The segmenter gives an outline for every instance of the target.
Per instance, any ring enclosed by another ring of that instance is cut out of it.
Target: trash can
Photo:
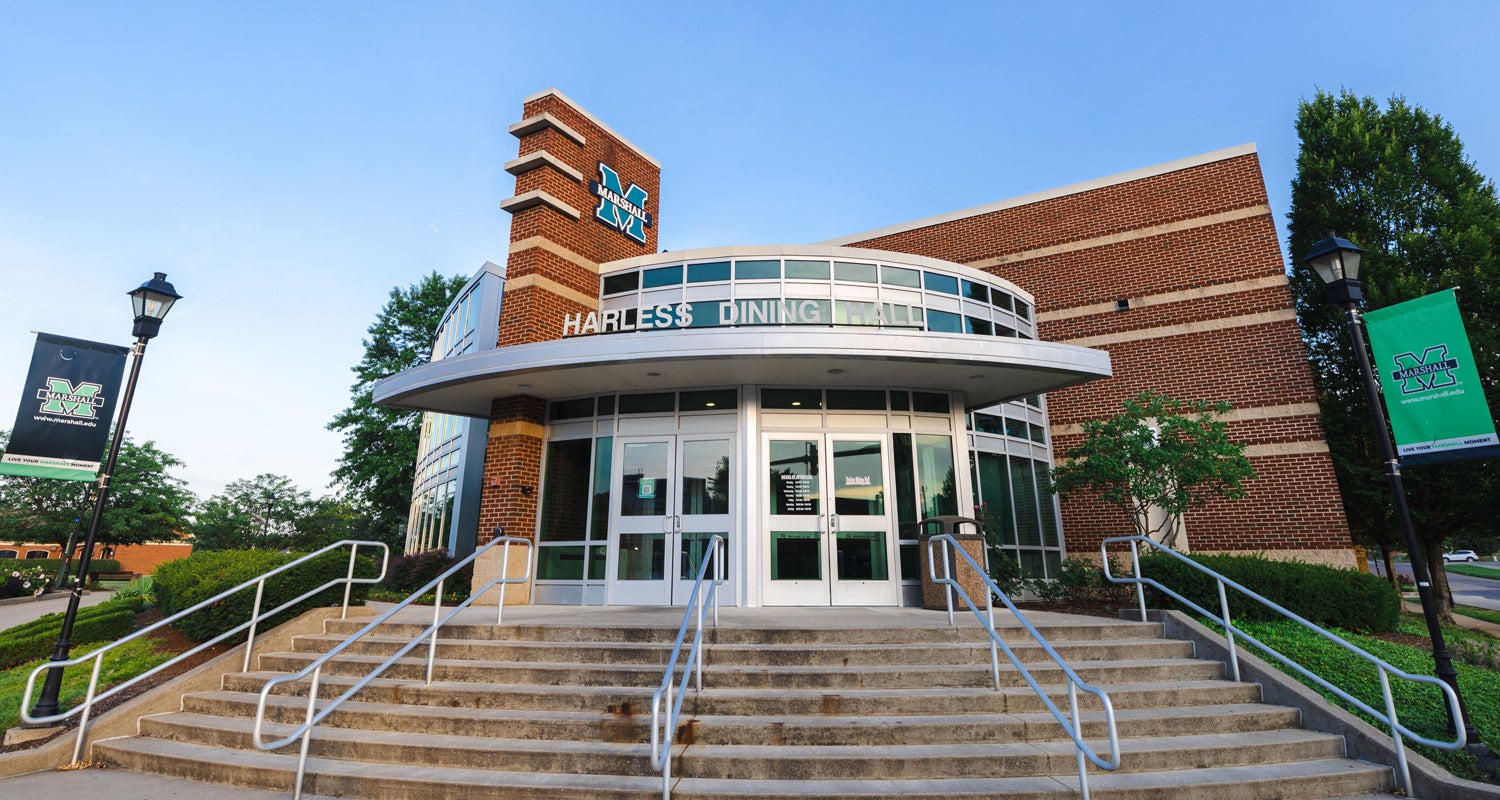
[[[985,539],[980,522],[974,518],[952,515],[925,518],[919,522],[922,532],[918,539],[921,565],[923,607],[927,609],[947,610],[946,586],[931,579],[934,572],[944,578],[941,544],[936,554],[938,559],[935,570],[929,568],[929,540],[935,535],[950,534],[975,562],[987,570]],[[955,553],[950,553],[948,561],[958,583],[980,608],[984,607],[987,588],[984,582],[965,559]],[[969,607],[958,592],[954,592],[954,609],[965,609]],[[962,532],[965,526],[970,527],[970,532]]]

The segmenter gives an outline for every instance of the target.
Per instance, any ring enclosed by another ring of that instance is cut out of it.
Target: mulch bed
[[[206,649],[136,684],[129,689],[94,705],[90,718],[97,720],[100,715],[158,686],[170,681],[229,650],[234,646],[220,644]],[[192,649],[197,643],[171,625],[154,631],[150,636],[158,641],[158,652],[180,654]],[[10,745],[0,745],[0,754],[40,747],[63,735],[76,735],[77,721],[76,716],[58,727],[53,736]],[[161,620],[163,615],[157,609],[148,609],[137,614],[135,622],[136,631]],[[83,664],[74,669],[84,669]]]

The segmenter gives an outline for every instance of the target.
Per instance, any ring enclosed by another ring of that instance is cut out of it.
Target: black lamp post
[[[260,547],[265,548],[268,537],[271,515],[276,497],[275,492],[268,492],[266,498],[266,510],[263,519],[263,525],[260,540]]]
[[[69,658],[72,631],[83,593],[84,581],[92,557],[98,531],[109,493],[110,483],[124,435],[126,425],[146,346],[158,333],[163,319],[175,301],[181,297],[167,280],[164,273],[156,272],[152,278],[130,293],[135,315],[132,335],[138,337],[133,349],[133,362],[122,399],[114,436],[106,459],[99,475],[92,514],[84,541],[77,572],[52,661],[63,661]],[[61,666],[49,670],[38,701],[30,716],[39,718],[53,716],[59,712],[58,698],[63,672]]]
[[[1469,752],[1485,758],[1493,758],[1471,722],[1457,682],[1457,674],[1446,646],[1434,603],[1431,580],[1422,550],[1415,534],[1406,498],[1398,460],[1388,431],[1376,376],[1373,370],[1362,331],[1362,316],[1358,307],[1363,297],[1358,276],[1363,250],[1345,239],[1339,238],[1330,230],[1301,262],[1310,266],[1324,282],[1330,300],[1346,310],[1348,327],[1389,481],[1390,489],[1410,560],[1432,646],[1436,677],[1452,688],[1458,698]]]

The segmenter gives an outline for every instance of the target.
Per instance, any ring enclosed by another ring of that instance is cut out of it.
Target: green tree
[[[444,277],[434,272],[408,288],[395,287],[367,333],[362,360],[352,369],[358,379],[351,387],[351,404],[329,423],[328,428],[342,433],[344,450],[333,475],[355,503],[368,509],[370,527],[382,532],[377,538],[401,541],[411,500],[421,421],[419,412],[375,406],[370,391],[376,381],[430,361],[433,343],[444,312],[467,280],[461,276]]]
[[[1253,468],[1243,453],[1244,445],[1230,441],[1226,425],[1219,417],[1230,410],[1228,402],[1180,401],[1160,393],[1146,392],[1123,402],[1124,412],[1112,418],[1088,420],[1083,424],[1084,443],[1064,454],[1067,460],[1053,468],[1051,490],[1064,497],[1086,491],[1121,510],[1137,535],[1150,537],[1172,548],[1180,534],[1182,514],[1217,497],[1240,499],[1245,495],[1244,482],[1255,477]]]
[[[280,550],[298,547],[298,523],[311,499],[308,493],[297,488],[288,477],[271,474],[262,474],[250,479],[237,480],[228,484],[222,492],[211,497],[198,507],[193,528],[196,549],[213,550],[238,549],[265,549]]]
[[[186,526],[195,498],[171,471],[185,466],[180,459],[160,449],[153,440],[138,444],[127,436],[121,446],[97,539],[98,543],[114,546],[175,539]],[[86,526],[93,509],[92,483],[17,476],[0,476],[0,537],[22,542],[63,545],[81,520]],[[8,433],[0,435],[8,443]]]
[[[1439,117],[1394,96],[1383,109],[1376,101],[1347,92],[1321,93],[1300,104],[1296,125],[1301,144],[1289,215],[1289,256],[1299,260],[1329,228],[1366,249],[1361,270],[1367,311],[1458,286],[1458,298],[1492,416],[1500,404],[1500,265],[1500,209],[1494,186],[1466,159],[1458,135]],[[1293,268],[1290,282],[1317,383],[1322,418],[1349,523],[1356,540],[1388,551],[1401,541],[1369,409],[1363,392],[1343,312],[1327,300],[1323,285],[1308,268]],[[1500,489],[1500,466],[1494,459],[1405,468],[1403,476],[1414,521],[1428,564],[1438,565],[1445,540],[1458,535],[1492,533]],[[1433,570],[1442,616],[1448,616],[1446,583],[1441,570]]]

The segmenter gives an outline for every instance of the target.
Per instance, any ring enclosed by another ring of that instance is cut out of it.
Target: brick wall
[[[564,316],[597,309],[599,264],[657,252],[657,223],[660,165],[559,94],[548,91],[525,100],[518,130],[518,158],[546,155],[515,177],[515,199],[539,191],[547,199],[512,211],[506,292],[497,338],[499,348],[560,338]],[[479,544],[488,541],[496,525],[503,526],[507,534],[531,537],[536,528],[546,404],[531,397],[497,398],[492,407],[480,515]],[[618,173],[624,187],[634,183],[648,193],[646,209],[654,218],[643,245],[594,218],[598,203],[590,191],[590,182],[598,179],[600,161]],[[558,204],[579,213],[576,219]]]
[[[1242,152],[1168,171],[928,225],[918,223],[849,245],[918,254],[964,263],[1009,280],[1036,295],[1039,338],[1100,348],[1110,352],[1115,376],[1048,395],[1056,454],[1079,443],[1079,426],[1084,420],[1118,414],[1121,400],[1150,388],[1184,399],[1228,400],[1236,409],[1229,419],[1231,435],[1244,444],[1258,475],[1244,501],[1217,501],[1186,515],[1186,534],[1193,550],[1259,551],[1329,560],[1328,553],[1350,552],[1352,546],[1316,408],[1312,379],[1283,272],[1283,263],[1256,153]],[[1120,512],[1083,496],[1061,504],[1067,545],[1073,553],[1096,552],[1101,538],[1128,532]],[[1128,301],[1128,310],[1114,310],[1120,300]]]

